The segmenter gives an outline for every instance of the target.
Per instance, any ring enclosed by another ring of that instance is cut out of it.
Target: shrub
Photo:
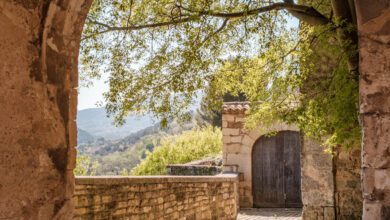
[[[169,136],[162,139],[160,146],[157,146],[152,153],[147,152],[147,157],[137,166],[131,172],[132,175],[159,175],[166,174],[166,166],[170,164],[179,164],[201,159],[207,156],[221,154],[222,144],[222,134],[220,129],[209,126],[202,128],[198,128],[188,131],[186,131],[178,135]]]

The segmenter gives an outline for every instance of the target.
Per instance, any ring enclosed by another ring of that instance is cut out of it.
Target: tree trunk
[[[342,45],[347,53],[349,53],[348,66],[350,72],[352,76],[355,80],[358,80],[359,76],[358,66],[359,62],[359,57],[358,53],[355,49],[358,43],[357,31],[352,29],[352,30],[347,27],[347,25],[352,24],[356,24],[355,13],[353,12],[355,9],[355,5],[349,0],[332,0],[331,2],[332,8],[334,15],[338,20],[342,21],[342,28],[338,28],[337,32],[340,45]]]

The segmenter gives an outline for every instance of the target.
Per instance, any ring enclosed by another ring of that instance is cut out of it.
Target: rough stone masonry
[[[226,174],[214,176],[157,176],[135,177],[82,177],[76,178],[76,189],[74,197],[75,205],[74,220],[101,219],[130,219],[134,220],[141,219],[164,219],[168,220],[183,219],[191,220],[222,219],[231,220],[236,219],[238,208],[238,176],[233,174]]]
[[[364,204],[363,209],[363,219],[390,219],[390,97],[390,1],[386,0],[355,0],[358,23],[359,49],[360,61],[359,59],[360,81],[359,87],[360,95],[360,117],[363,131],[362,146],[362,180]]]

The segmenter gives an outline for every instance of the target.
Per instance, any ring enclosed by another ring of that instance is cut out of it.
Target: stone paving
[[[261,209],[241,209],[238,216],[237,220],[301,220],[301,214],[302,210],[300,209],[288,208],[289,209],[281,208],[263,208]]]

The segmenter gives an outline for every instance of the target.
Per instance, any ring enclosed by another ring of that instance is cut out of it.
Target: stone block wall
[[[308,140],[304,140],[301,146],[301,186],[303,209],[303,220],[320,219],[331,220],[335,219],[334,196],[334,185],[333,162],[332,155],[324,152],[324,148],[317,142],[309,139]]]
[[[252,173],[251,164],[251,152],[252,144],[255,140],[255,137],[251,137],[243,131],[243,127],[244,115],[240,114],[235,115],[233,114],[223,114],[222,117],[223,147],[223,160],[224,172],[236,172],[240,173],[239,190],[239,198],[241,207],[252,207],[253,204],[251,171]]]
[[[170,175],[178,175],[191,176],[216,175],[221,173],[221,167],[217,166],[199,165],[192,165],[180,164],[178,165],[168,165],[167,168],[167,174]]]
[[[0,137],[0,219],[69,219],[72,212],[72,206],[71,201],[74,183],[73,169],[75,165],[77,132],[75,119],[77,110],[78,56],[82,27],[92,0],[63,0],[59,1],[39,0],[0,0],[0,26],[3,31],[0,35]]]
[[[302,185],[303,219],[329,219],[350,220],[361,219],[362,213],[362,193],[360,179],[360,148],[356,147],[347,150],[341,147],[337,148],[334,155],[324,153],[324,148],[314,141],[306,140],[302,146],[301,163],[302,171]]]
[[[359,41],[359,68],[360,76],[359,80],[360,110],[360,119],[362,127],[362,185],[364,202],[363,203],[363,219],[390,219],[390,114],[390,30],[390,2],[387,0],[355,0]]]
[[[195,220],[200,219],[236,219],[238,207],[238,191],[237,189],[238,179],[237,175],[231,174],[224,174],[210,177],[194,176],[157,176],[135,177],[76,177],[76,185],[75,194],[73,198],[75,206],[74,219],[80,220],[89,219],[164,219],[170,220],[179,219]]]
[[[335,202],[337,219],[342,220],[348,220],[361,219],[363,206],[362,201],[362,192],[360,178],[361,174],[361,151],[359,146],[355,146],[354,148],[348,150],[340,148],[338,149],[334,158],[335,188]]]
[[[303,219],[325,219],[334,220],[332,219],[348,220],[361,219],[362,213],[362,193],[360,179],[360,148],[357,146],[351,149],[347,149],[340,147],[336,149],[334,155],[324,153],[324,149],[320,144],[310,140],[306,140],[302,146],[301,163],[302,171],[302,183]]]

